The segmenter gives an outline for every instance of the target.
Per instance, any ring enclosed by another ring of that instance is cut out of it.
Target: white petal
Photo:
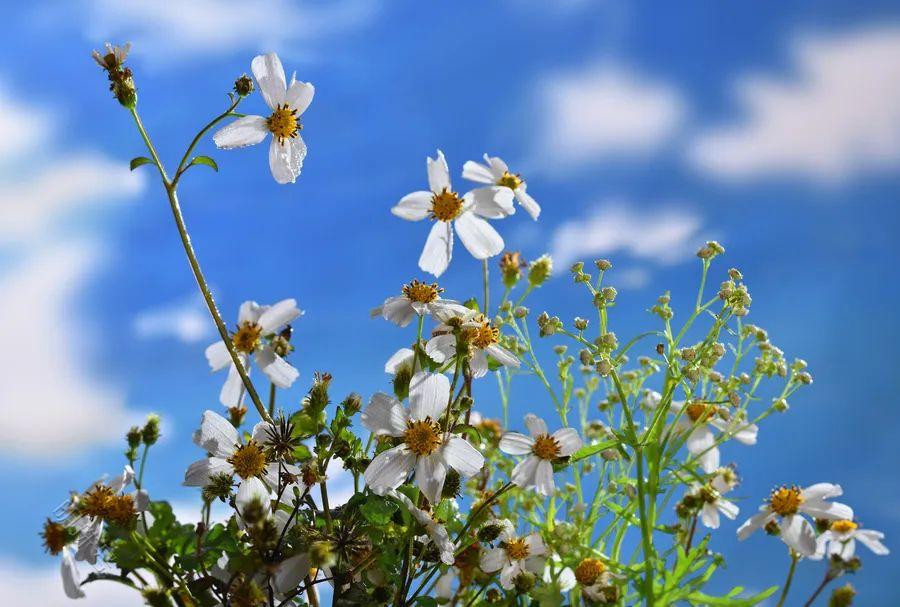
[[[522,488],[528,488],[535,485],[537,469],[539,464],[542,460],[535,456],[529,456],[518,464],[514,468],[510,478],[513,483]]]
[[[100,537],[103,531],[103,522],[99,519],[92,519],[91,523],[86,529],[82,529],[78,539],[77,550],[74,556],[75,560],[85,561],[91,564],[96,564],[99,548],[99,543]]]
[[[454,469],[463,477],[471,477],[484,467],[484,457],[479,451],[466,440],[458,436],[453,436],[447,442],[443,448],[443,456],[448,465]]]
[[[553,477],[553,470],[552,465],[549,461],[541,459],[538,464],[535,474],[535,490],[540,494],[547,496],[552,496],[555,490],[555,485]]]
[[[717,529],[720,524],[719,510],[712,503],[704,503],[701,509],[700,515],[701,521],[707,528],[713,529]]]
[[[456,576],[452,569],[450,569],[440,576],[434,586],[434,596],[439,599],[449,600],[453,595],[453,584],[456,580]]]
[[[477,379],[485,376],[489,369],[489,365],[485,350],[476,350],[470,359],[469,363],[469,367],[473,377]]]
[[[263,141],[269,133],[265,117],[251,115],[240,118],[221,128],[213,135],[213,141],[219,149],[233,149],[257,144]]]
[[[428,177],[429,187],[433,193],[439,193],[446,189],[450,189],[451,187],[449,175],[449,171],[446,160],[442,151],[437,149],[437,155],[435,159],[429,157],[426,164]]]
[[[529,549],[529,554],[533,556],[542,556],[546,554],[547,550],[542,538],[539,533],[532,533],[525,537],[525,542]]]
[[[438,504],[441,499],[441,494],[447,474],[447,465],[439,453],[436,452],[430,455],[418,458],[415,481],[422,491],[426,498],[433,504]]]
[[[517,368],[521,365],[519,359],[507,349],[497,344],[491,344],[486,348],[486,352],[499,363],[508,367]]]
[[[405,196],[391,209],[391,213],[400,218],[411,221],[418,221],[428,217],[432,209],[432,192],[426,191],[415,191]]]
[[[76,563],[70,550],[66,548],[62,551],[61,568],[61,575],[64,591],[68,598],[73,599],[84,598],[85,594],[81,588],[80,583],[80,575],[78,571]]]
[[[232,454],[239,442],[239,436],[237,431],[229,421],[217,413],[208,410],[203,413],[199,429],[195,431],[192,438],[194,443],[203,450],[217,457],[226,458]]]
[[[226,345],[221,339],[206,348],[205,355],[212,371],[218,371],[224,368],[232,362],[230,354]]]
[[[516,432],[505,432],[501,438],[499,445],[500,450],[511,455],[524,455],[531,453],[534,443],[532,438]]]
[[[737,531],[738,540],[743,540],[750,536],[755,531],[765,526],[769,521],[773,519],[775,515],[766,509],[755,514],[742,524]]]
[[[716,503],[718,510],[729,519],[734,520],[739,513],[739,507],[731,501],[719,499]]]
[[[261,94],[266,104],[273,110],[284,102],[286,88],[286,80],[284,70],[279,57],[274,52],[257,56],[251,62],[251,70],[257,82]]]
[[[482,570],[487,573],[492,573],[502,568],[505,561],[505,549],[498,547],[494,547],[492,548],[487,548],[482,552],[479,565]]]
[[[449,264],[452,256],[453,240],[453,231],[449,222],[436,221],[430,231],[418,263],[421,269],[438,277],[445,271]]]
[[[405,481],[407,476],[415,465],[416,456],[407,450],[405,445],[400,445],[377,455],[368,466],[364,473],[366,484],[374,493],[381,495],[388,491],[397,487]]]
[[[473,210],[476,214],[489,219],[502,219],[515,213],[514,200],[514,193],[510,188],[502,186],[485,186],[487,187],[477,188],[467,194],[474,201]]]
[[[715,444],[715,437],[709,427],[704,424],[696,427],[692,430],[686,441],[686,447],[690,453],[696,455],[714,446]]]
[[[560,447],[560,456],[565,457],[571,455],[580,449],[582,445],[582,441],[579,436],[577,431],[572,428],[563,428],[553,433],[552,437],[556,440]]]
[[[288,104],[293,109],[297,110],[298,115],[302,115],[306,110],[310,104],[314,96],[315,88],[311,83],[299,81],[296,81],[291,84],[286,93],[284,102]]]
[[[295,589],[306,576],[309,571],[310,566],[309,557],[304,551],[285,560],[279,564],[273,577],[273,584],[276,591],[280,594],[285,594]]]
[[[361,422],[364,427],[376,435],[402,436],[405,432],[407,416],[402,406],[395,398],[383,393],[377,393],[372,396],[368,405],[361,415]]]
[[[294,183],[301,172],[302,166],[307,153],[307,149],[302,137],[298,136],[280,142],[275,138],[271,140],[269,155],[270,170],[275,180],[280,184]]]
[[[710,474],[715,472],[720,466],[720,452],[717,447],[713,447],[702,454],[699,458],[699,462],[704,472]]]
[[[239,406],[243,400],[245,388],[241,377],[236,366],[232,364],[229,369],[228,375],[220,393],[219,402],[228,408]],[[240,353],[239,357],[243,362],[246,369],[246,354]]]
[[[269,505],[270,493],[261,479],[256,477],[252,477],[241,482],[235,498],[235,502],[238,512],[243,513],[244,509],[254,501],[259,501],[266,509]]]
[[[426,344],[425,351],[429,358],[438,363],[442,363],[452,357],[456,351],[456,337],[451,334],[443,334],[430,338]]]
[[[405,327],[409,325],[416,316],[416,312],[409,299],[403,296],[397,296],[386,299],[384,303],[381,312],[383,318],[401,327]]]
[[[504,173],[509,172],[508,164],[499,157],[491,157],[485,154],[484,157],[490,168],[495,178],[495,181],[502,177]]]
[[[265,310],[259,317],[258,322],[262,329],[264,334],[271,333],[300,316],[302,312],[297,306],[296,299],[290,298],[280,301]]]
[[[852,508],[844,504],[836,502],[826,502],[822,500],[813,499],[805,502],[800,506],[799,510],[816,518],[820,518],[833,520],[842,519],[852,520],[854,516]]]
[[[861,529],[856,532],[855,536],[857,540],[864,545],[876,555],[887,555],[890,551],[880,540],[884,538],[884,534],[877,531],[866,529]]]
[[[414,353],[412,349],[408,348],[401,348],[389,358],[385,365],[385,373],[392,374],[396,374],[397,370],[401,367],[408,364],[411,365],[413,361]]]
[[[225,459],[214,457],[212,458],[207,458],[191,463],[185,473],[185,478],[183,484],[186,486],[198,486],[202,487],[208,484],[210,477],[220,474],[233,474],[233,467]]]
[[[537,220],[541,212],[541,208],[531,195],[527,193],[526,184],[522,183],[515,191],[515,197],[519,203],[534,220]]]
[[[264,311],[268,309],[268,306],[261,306],[255,301],[249,300],[242,303],[239,309],[238,319],[238,323],[242,323],[247,322],[256,323]]]
[[[494,184],[496,179],[488,167],[474,161],[467,161],[463,166],[463,170],[462,174],[463,178],[477,183],[490,184]]]
[[[819,499],[825,499],[842,495],[842,489],[840,485],[828,483],[817,483],[802,490],[801,494],[805,501],[809,501]]]
[[[485,259],[499,254],[504,249],[504,240],[488,222],[471,212],[463,212],[454,222],[455,228],[465,248],[477,259]]]
[[[780,526],[781,530],[781,536],[786,544],[802,555],[807,556],[814,555],[816,551],[816,538],[815,533],[810,523],[803,517],[796,515],[789,515],[783,518]]]
[[[266,346],[256,351],[255,358],[257,363],[263,372],[270,380],[273,384],[282,389],[289,388],[299,376],[299,371],[275,353],[271,346]]]
[[[450,381],[445,375],[422,372],[418,372],[411,379],[409,389],[410,418],[414,420],[421,420],[428,418],[436,421],[447,408],[450,396]]]
[[[527,414],[525,417],[525,422],[526,426],[533,437],[549,434],[549,431],[546,422],[541,418],[533,414]]]

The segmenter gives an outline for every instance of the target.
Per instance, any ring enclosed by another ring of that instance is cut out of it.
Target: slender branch
[[[783,607],[791,586],[797,563],[799,559],[797,553],[790,549],[791,562],[786,580],[779,599],[775,607]]]

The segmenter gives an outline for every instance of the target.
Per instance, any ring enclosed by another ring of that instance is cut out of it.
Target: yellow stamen
[[[831,523],[830,529],[838,533],[848,533],[854,531],[859,527],[854,521],[843,519],[841,520],[836,520]]]
[[[228,460],[234,468],[236,474],[243,479],[247,479],[260,476],[265,470],[267,462],[266,454],[261,446],[253,440],[249,440],[246,444],[239,447]]]
[[[606,567],[599,559],[593,558],[584,558],[578,565],[575,570],[575,576],[577,581],[584,586],[592,586],[602,574],[606,571]]]
[[[530,553],[530,549],[524,538],[515,538],[506,543],[505,548],[508,558],[513,561],[520,560],[527,558]]]
[[[483,315],[479,315],[473,321],[479,325],[468,328],[467,336],[468,342],[475,347],[479,349],[483,349],[493,344],[498,343],[500,333],[499,329],[492,326],[490,322]]]
[[[70,537],[68,530],[64,525],[47,519],[41,534],[45,548],[51,555],[58,555],[69,541]]]
[[[106,516],[106,520],[120,525],[124,525],[130,522],[136,514],[136,510],[132,496],[127,494],[115,496],[109,500]]]
[[[430,303],[436,300],[443,289],[438,286],[437,283],[427,284],[414,279],[408,284],[403,286],[402,291],[403,295],[407,297],[410,301],[422,303]]]
[[[781,516],[786,516],[796,514],[799,508],[803,503],[804,499],[799,488],[795,486],[790,487],[782,486],[772,492],[769,501],[770,507],[773,511]]]
[[[558,458],[560,454],[560,446],[557,440],[548,434],[544,434],[535,438],[534,444],[531,451],[538,457],[545,460],[552,461]]]
[[[714,411],[712,406],[708,404],[700,402],[692,402],[685,407],[685,412],[692,422],[696,423],[705,421],[712,415]]]
[[[267,127],[276,139],[283,144],[286,139],[297,137],[302,127],[299,120],[296,109],[292,109],[285,103],[274,110],[266,120]]]
[[[441,443],[440,432],[440,426],[427,417],[423,420],[413,421],[407,421],[407,428],[404,433],[404,442],[409,450],[417,456],[427,456],[434,452]]]
[[[502,186],[509,187],[510,189],[515,190],[523,183],[523,179],[521,178],[519,174],[512,174],[508,171],[504,171],[503,175],[497,180],[497,185]]]
[[[451,221],[459,215],[462,209],[463,201],[456,192],[452,191],[445,187],[441,192],[433,195],[432,200],[432,218],[446,222]]]
[[[238,330],[232,335],[232,342],[236,350],[245,353],[252,353],[258,347],[262,333],[262,327],[256,323],[245,321],[238,326]]]
[[[115,498],[115,494],[110,487],[101,484],[89,490],[82,498],[79,502],[77,508],[80,514],[91,517],[98,517],[102,518],[107,516],[112,502]]]

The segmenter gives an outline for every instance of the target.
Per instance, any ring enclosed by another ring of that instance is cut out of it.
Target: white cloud
[[[144,56],[154,60],[180,59],[191,62],[190,54],[220,55],[244,49],[254,51],[285,49],[297,44],[306,45],[322,38],[366,23],[378,8],[378,4],[361,0],[337,0],[312,4],[286,0],[195,0],[177,3],[157,0],[132,0],[126,3],[115,0],[89,0],[86,23],[89,37],[97,39],[131,40]]]
[[[142,311],[135,316],[133,323],[133,331],[138,337],[147,339],[154,338],[171,338],[186,343],[195,343],[213,335],[213,324],[208,312],[199,296],[192,296],[181,301]]]
[[[829,36],[800,37],[793,44],[793,68],[790,76],[748,75],[737,79],[734,89],[744,114],[743,119],[702,134],[692,144],[689,157],[699,170],[722,178],[743,179],[769,175],[795,175],[825,182],[837,182],[866,171],[900,166],[900,25],[877,27]]]
[[[540,82],[543,105],[540,111],[543,121],[536,148],[543,162],[557,165],[586,164],[607,158],[611,155],[642,155],[655,150],[666,143],[678,132],[686,117],[686,104],[679,91],[628,68],[607,63],[598,63],[578,71],[551,74]]]
[[[76,156],[52,159],[40,173],[28,175],[10,171],[0,176],[0,217],[0,243],[32,241],[54,224],[94,205],[113,199],[121,200],[135,196],[143,189],[144,180],[141,175],[130,172],[126,164],[114,162],[95,154],[84,154]],[[5,109],[0,99],[0,116]]]
[[[81,241],[50,245],[21,262],[0,278],[0,291],[6,295],[0,302],[0,318],[5,319],[4,338],[8,347],[0,349],[0,366],[3,370],[3,380],[0,384],[0,404],[4,412],[0,419],[0,455],[32,461],[51,458],[55,461],[91,446],[119,440],[136,415],[126,410],[122,392],[101,380],[95,379],[83,368],[92,341],[83,321],[74,313],[73,301],[76,294],[98,265],[100,258],[99,251]]]
[[[564,269],[577,260],[589,261],[597,257],[623,253],[635,259],[649,260],[663,264],[677,263],[689,257],[700,246],[702,221],[699,216],[683,208],[675,206],[642,210],[620,202],[610,202],[596,207],[585,217],[564,222],[555,229],[551,238],[551,253],[557,266]]]
[[[89,584],[83,587],[87,598],[74,602],[65,596],[60,579],[58,559],[47,558],[48,564],[55,561],[56,565],[38,566],[24,564],[8,557],[0,558],[0,604],[9,607],[24,607],[37,604],[43,607],[71,607],[75,605],[86,607],[136,607],[143,604],[139,594],[134,590],[112,582],[101,582]],[[81,575],[89,573],[86,568]],[[81,562],[82,568],[87,566]]]
[[[35,107],[26,106],[9,95],[7,87],[0,87],[0,133],[4,134],[0,140],[0,162],[6,162],[25,152],[33,149],[50,134],[52,126],[48,112]]]

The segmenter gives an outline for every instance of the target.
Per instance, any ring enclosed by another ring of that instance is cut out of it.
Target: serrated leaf
[[[366,520],[375,525],[385,525],[389,523],[393,515],[399,508],[395,502],[380,497],[370,496],[360,507],[360,511]]]
[[[607,449],[614,447],[618,444],[618,441],[612,440],[584,446],[573,454],[570,459],[570,462],[576,462],[597,454]]]
[[[134,171],[133,170],[143,165],[149,164],[153,164],[154,162],[151,158],[139,156],[134,158],[130,162],[130,170]]]
[[[218,166],[214,159],[208,156],[202,155],[193,158],[188,166],[195,165],[201,165],[208,166],[218,173]]]

